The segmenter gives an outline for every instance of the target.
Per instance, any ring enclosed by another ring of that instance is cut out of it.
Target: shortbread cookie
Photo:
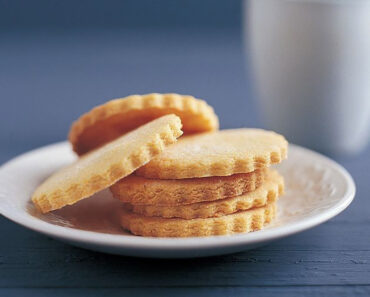
[[[231,235],[237,233],[244,233],[262,229],[265,224],[270,222],[274,216],[276,207],[274,202],[265,206],[248,210],[238,212],[228,215],[216,218],[204,218],[188,220],[175,218],[171,219],[155,217],[149,217],[133,213],[122,208],[121,219],[121,226],[125,229],[136,235],[156,237],[183,237],[202,236],[225,235]]]
[[[284,188],[284,182],[283,177],[279,175],[276,171],[272,171],[267,174],[265,182],[256,190],[239,196],[214,201],[197,203],[172,207],[151,205],[147,206],[143,205],[135,205],[127,204],[126,206],[130,211],[147,216],[154,216],[166,218],[177,218],[190,219],[203,218],[218,217],[245,210],[255,207],[260,207],[265,205],[268,203],[274,203],[283,192]]]
[[[112,100],[102,105],[96,107],[87,113],[81,116],[72,126],[69,133],[69,139],[75,151],[79,156],[106,143],[152,120],[167,114],[175,114],[180,117],[183,125],[183,130],[185,134],[217,130],[219,125],[218,118],[215,114],[212,107],[208,105],[205,101],[189,96],[174,94],[155,94],[134,95],[123,98]]]
[[[237,129],[233,130],[226,130],[183,137],[175,144],[161,154],[154,158],[147,164],[136,171],[137,175],[148,178],[167,179],[178,179],[213,176],[225,176],[240,173],[247,173],[259,169],[267,167],[273,164],[281,162],[287,155],[288,144],[284,137],[271,131],[267,131],[259,129]]]
[[[130,174],[139,167],[146,163],[154,156],[162,152],[166,146],[175,142],[177,137],[182,134],[180,118],[174,115],[167,115],[153,121],[143,126],[88,154],[69,166],[55,173],[36,189],[31,199],[41,211],[45,213],[74,203],[95,193],[110,186],[118,180]]]
[[[211,177],[171,180],[148,179],[134,175],[131,175],[119,181],[110,187],[110,189],[114,197],[122,201],[136,205],[154,205],[159,206],[163,205],[168,206],[181,205],[206,201],[216,200],[240,195],[246,192],[253,191],[262,184],[265,174],[265,168],[248,173],[237,174],[229,176],[217,177]]]

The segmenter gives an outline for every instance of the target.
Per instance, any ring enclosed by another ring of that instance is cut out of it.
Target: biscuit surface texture
[[[37,188],[31,199],[42,212],[48,212],[76,202],[110,186],[118,180],[130,174],[139,167],[146,163],[154,156],[162,152],[166,146],[175,142],[177,137],[182,134],[180,118],[174,115],[167,115],[153,121],[109,143],[98,149],[91,152],[67,167],[60,170],[55,173],[46,180]]]
[[[268,203],[274,203],[283,192],[284,190],[284,182],[283,177],[276,172],[271,170],[267,175],[264,183],[256,190],[239,196],[227,198],[220,200],[176,206],[136,205],[127,205],[126,208],[135,213],[147,216],[153,216],[167,218],[179,218],[188,219],[205,218],[218,217],[245,210],[266,205]]]
[[[243,211],[216,218],[205,218],[188,220],[175,218],[171,219],[155,217],[149,217],[133,213],[124,209],[121,210],[121,226],[125,229],[136,235],[156,237],[193,237],[200,236],[229,235],[250,232],[262,229],[264,225],[270,222],[275,215],[276,203],[270,203],[264,206]]]
[[[216,200],[240,195],[246,192],[253,191],[263,183],[266,169],[262,169],[247,173],[237,174],[229,176],[196,178],[171,180],[151,179],[140,177],[135,175],[131,175],[123,179],[112,185],[110,189],[114,197],[122,201],[136,205],[181,205],[206,201]]]
[[[145,95],[134,95],[123,98],[112,100],[102,105],[96,107],[83,115],[76,121],[72,125],[69,134],[69,139],[72,145],[73,149],[78,155],[82,155],[142,125],[166,114],[176,114],[181,118],[184,133],[187,134],[217,130],[219,125],[218,118],[211,107],[204,101],[191,96],[174,94],[158,94],[154,93]]]
[[[136,171],[137,175],[148,178],[167,179],[178,179],[213,176],[226,176],[241,173],[247,173],[259,169],[267,167],[273,164],[281,162],[287,155],[288,144],[284,137],[274,132],[257,129],[233,129],[182,137],[177,143],[169,148],[161,154],[154,158],[147,164]]]

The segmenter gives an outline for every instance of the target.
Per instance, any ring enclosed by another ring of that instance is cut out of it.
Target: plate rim
[[[0,214],[6,218],[26,228],[51,237],[69,241],[98,246],[107,246],[115,248],[119,248],[144,250],[179,251],[191,250],[195,248],[202,249],[248,245],[257,245],[263,242],[267,242],[292,235],[314,227],[334,217],[346,209],[354,199],[356,191],[356,187],[353,178],[343,166],[328,157],[307,148],[289,143],[290,148],[304,151],[304,153],[320,158],[329,164],[333,168],[338,171],[347,183],[345,192],[342,198],[338,201],[330,208],[322,212],[293,223],[251,233],[209,237],[167,238],[144,237],[134,236],[126,236],[118,234],[110,234],[76,229],[55,225],[41,220],[28,214],[26,216],[8,212],[0,205]],[[19,162],[21,158],[26,158],[30,155],[45,150],[55,149],[69,145],[67,141],[62,141],[37,148],[26,152],[11,159],[0,166],[0,177],[14,163]]]

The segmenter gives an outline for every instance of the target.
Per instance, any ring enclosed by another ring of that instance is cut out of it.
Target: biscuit
[[[283,177],[276,172],[271,170],[268,174],[264,183],[256,190],[242,195],[209,202],[203,202],[185,205],[168,207],[169,206],[143,205],[134,205],[128,204],[127,208],[134,213],[135,213],[147,216],[156,216],[166,218],[174,218],[191,219],[202,218],[219,217],[240,211],[247,210],[251,208],[264,206],[268,203],[274,203],[284,190],[284,182]]]
[[[112,100],[102,105],[96,107],[83,115],[76,121],[72,125],[69,134],[69,139],[75,152],[79,155],[81,155],[106,143],[152,120],[167,114],[175,114],[180,117],[183,125],[183,132],[187,134],[217,130],[219,126],[218,118],[211,107],[205,101],[197,99],[191,96],[174,94],[158,94],[154,93],[145,95],[134,95],[123,98]]]
[[[175,142],[177,137],[182,134],[180,118],[174,115],[167,115],[153,121],[111,142],[81,158],[69,166],[58,171],[51,176],[38,187],[32,196],[32,200],[43,213],[60,208],[66,205],[70,205],[99,191],[110,186],[118,180],[130,174],[139,167],[146,163],[154,156],[162,152],[166,146]]]
[[[154,205],[158,206],[163,205],[181,205],[221,199],[240,195],[246,192],[253,191],[262,184],[265,174],[265,168],[248,173],[237,174],[229,176],[217,177],[210,177],[172,180],[148,179],[134,175],[131,175],[122,179],[110,187],[110,189],[114,197],[122,201],[136,205]]]
[[[264,225],[270,222],[276,214],[276,203],[270,203],[265,206],[248,210],[242,211],[216,218],[203,218],[188,220],[176,218],[171,219],[155,217],[149,217],[133,213],[123,208],[120,215],[121,225],[125,229],[136,235],[156,237],[187,237],[200,236],[229,235],[250,232],[262,229]]]
[[[147,178],[166,179],[178,179],[213,176],[226,176],[241,173],[248,173],[280,162],[287,157],[288,144],[284,137],[271,131],[267,131],[259,129],[236,129],[234,130],[225,130],[209,133],[205,133],[183,137],[175,144],[159,155],[154,158],[147,164],[136,171],[137,175]]]

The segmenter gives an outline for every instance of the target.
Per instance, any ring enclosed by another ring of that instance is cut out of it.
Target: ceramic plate
[[[286,180],[286,193],[279,199],[277,217],[266,229],[252,233],[227,236],[219,236],[200,238],[147,238],[134,236],[123,231],[118,224],[117,215],[117,210],[120,206],[120,202],[112,199],[108,190],[103,191],[90,198],[49,214],[43,215],[37,212],[30,201],[30,197],[34,189],[48,176],[60,167],[72,162],[75,158],[67,142],[63,142],[38,149],[22,155],[3,165],[0,169],[0,213],[9,219],[25,227],[71,244],[88,249],[109,253],[124,255],[144,257],[175,258],[198,257],[226,254],[254,248],[280,238],[306,230],[326,221],[343,211],[353,200],[355,192],[355,185],[349,173],[342,167],[330,159],[307,149],[290,144],[289,153],[289,158],[280,165],[276,167]]]

